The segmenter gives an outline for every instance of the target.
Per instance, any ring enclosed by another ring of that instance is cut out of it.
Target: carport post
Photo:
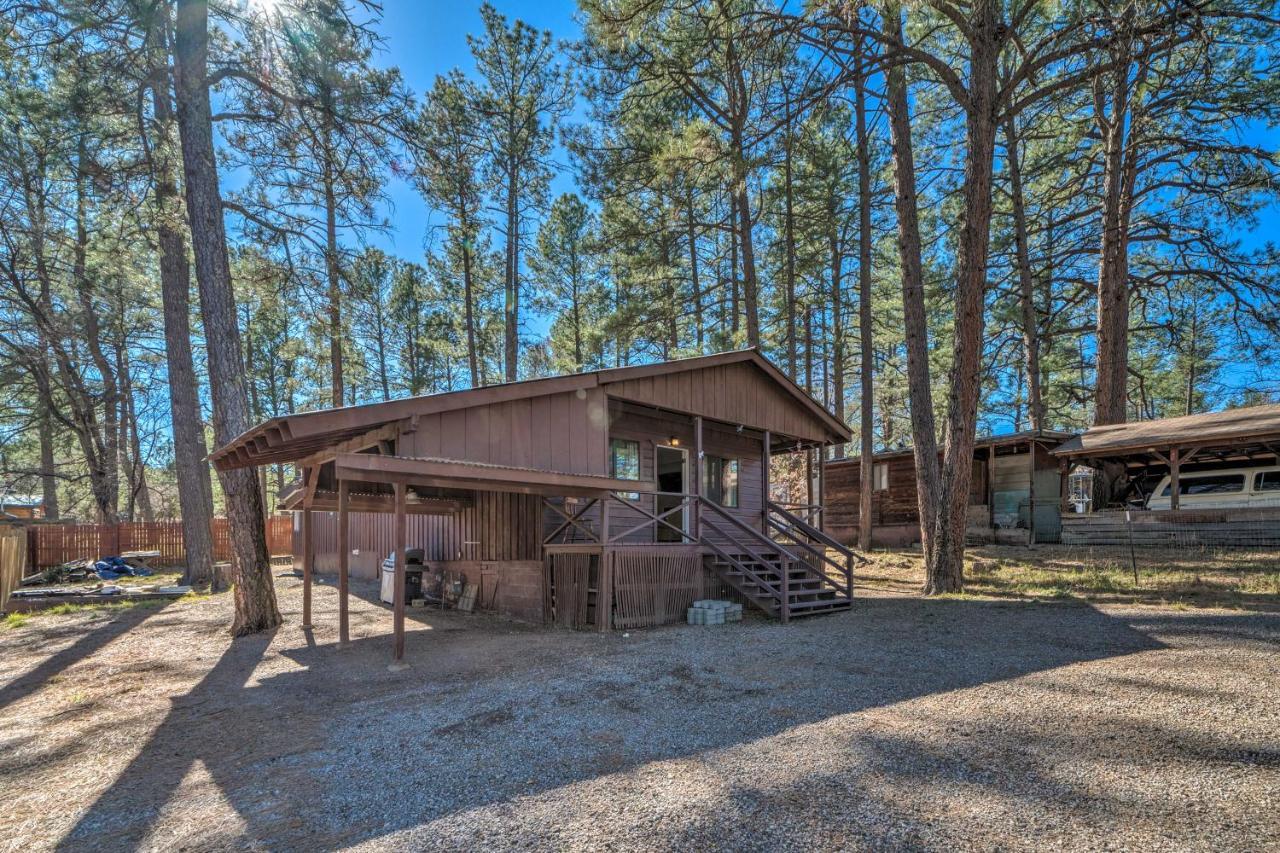
[[[1036,500],[1035,478],[1036,474],[1036,441],[1033,437],[1029,444],[1029,467],[1030,471],[1028,484],[1029,488],[1028,545],[1032,548],[1036,543],[1036,521],[1035,516]]]
[[[1180,449],[1177,447],[1172,447],[1169,458],[1170,466],[1170,509],[1176,511],[1180,509],[1180,502],[1179,498],[1180,492]]]
[[[394,574],[393,661],[392,668],[397,669],[403,667],[402,661],[404,653],[405,586],[406,564],[406,484],[397,481],[394,485]]]
[[[304,504],[302,511],[303,561],[303,591],[302,614],[302,628],[307,629],[312,628],[311,615],[311,600],[314,553],[312,513],[310,507]]]
[[[338,484],[338,520],[337,543],[339,559],[338,571],[339,601],[339,646],[349,645],[349,560],[350,556],[349,535],[349,480],[341,479]]]

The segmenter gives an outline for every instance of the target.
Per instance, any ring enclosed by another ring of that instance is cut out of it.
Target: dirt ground
[[[371,585],[356,584],[350,648],[336,649],[336,593],[328,583],[317,588],[315,630],[299,627],[300,583],[289,575],[276,579],[286,624],[271,635],[229,640],[230,598],[224,594],[153,607],[39,615],[0,634],[0,850],[658,849],[1280,849],[1280,601],[1260,591],[1241,609],[972,595],[928,602],[911,596],[910,555],[883,555],[851,612],[780,625],[753,617],[738,625],[670,628],[605,635],[530,627],[486,617],[412,611],[406,671],[389,672],[390,618]]]

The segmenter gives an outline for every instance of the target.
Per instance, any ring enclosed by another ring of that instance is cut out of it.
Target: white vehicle
[[[1241,468],[1185,473],[1181,473],[1179,479],[1179,509],[1247,507],[1252,506],[1280,506],[1280,465],[1260,468]],[[1171,508],[1170,476],[1164,476],[1147,502],[1147,510],[1166,510]]]

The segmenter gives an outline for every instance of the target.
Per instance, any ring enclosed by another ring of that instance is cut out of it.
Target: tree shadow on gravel
[[[457,630],[458,614],[415,613],[418,629],[407,633],[408,671],[387,672],[390,636],[369,636],[340,651],[323,635],[313,648],[292,625],[283,654],[302,667],[254,679],[271,637],[237,639],[210,673],[173,707],[142,750],[60,843],[60,850],[137,847],[163,818],[168,839],[187,805],[175,795],[190,769],[199,761],[243,825],[231,830],[179,825],[182,841],[196,846],[331,849],[397,833],[449,816],[664,760],[742,745],[828,718],[1079,663],[1166,648],[1156,635],[1205,632],[1249,642],[1276,635],[1280,619],[1260,616],[1110,616],[1088,606],[861,598],[852,612],[782,625],[760,621],[720,628],[677,628],[609,635],[531,629],[480,618],[471,630]]]

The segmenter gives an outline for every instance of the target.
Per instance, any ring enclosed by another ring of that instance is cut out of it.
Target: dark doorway
[[[657,488],[660,493],[655,500],[656,514],[660,515],[679,506],[687,490],[688,451],[683,448],[671,446],[657,445],[655,463]],[[669,524],[657,523],[656,538],[657,542],[681,542],[685,540],[680,531],[687,531],[687,521],[688,511],[687,506],[684,511],[674,513],[662,520]]]

